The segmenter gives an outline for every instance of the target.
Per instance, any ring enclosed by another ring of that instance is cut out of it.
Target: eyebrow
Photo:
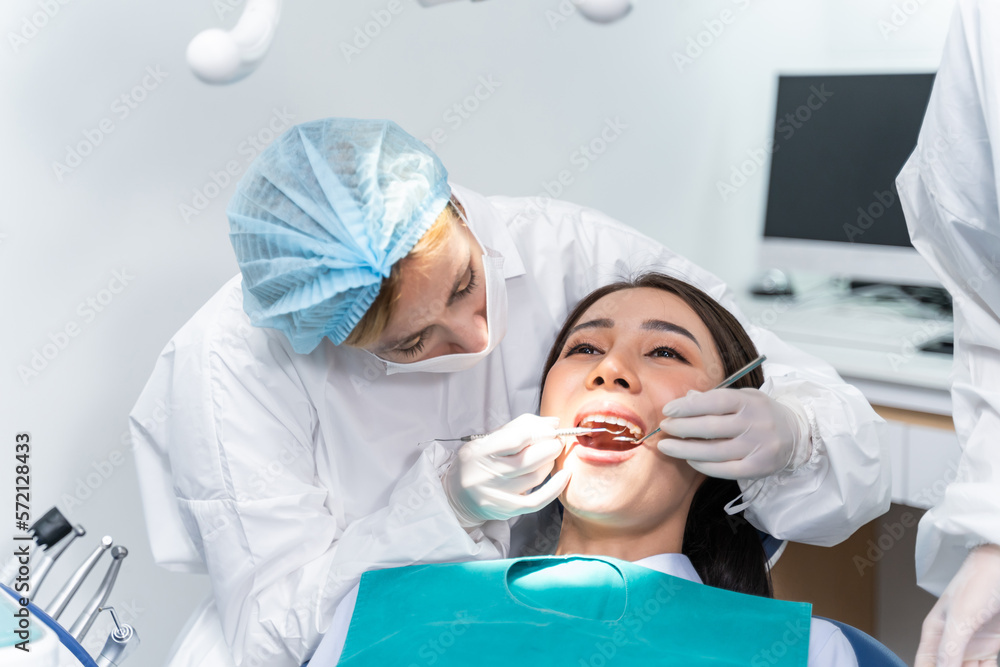
[[[612,328],[614,324],[613,320],[606,318],[598,319],[582,323],[575,326],[569,331],[569,336],[580,330],[591,328]]]
[[[411,334],[400,337],[381,347],[378,351],[380,353],[398,351],[401,345],[405,342],[423,337],[430,327],[425,328]],[[469,261],[456,278],[446,304],[448,306],[452,305],[456,297],[462,282],[471,265],[471,252]]]
[[[660,320],[645,320],[641,326],[642,330],[656,331],[680,334],[690,339],[701,350],[701,345],[692,333],[684,327],[668,322]],[[580,330],[594,328],[612,328],[614,325],[614,321],[607,318],[603,318],[588,321],[577,325],[570,330],[569,336]]]
[[[642,329],[646,330],[676,333],[684,336],[688,338],[697,345],[700,351],[701,345],[692,333],[682,326],[661,320],[645,320],[642,325]]]

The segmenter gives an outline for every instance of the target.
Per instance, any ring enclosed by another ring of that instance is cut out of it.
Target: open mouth
[[[638,425],[627,419],[611,415],[594,414],[585,416],[578,422],[577,426],[585,428],[605,428],[608,432],[601,432],[577,437],[578,442],[585,447],[607,451],[628,451],[639,446],[635,441],[643,436],[643,429]],[[632,441],[615,440],[620,437],[631,437]]]

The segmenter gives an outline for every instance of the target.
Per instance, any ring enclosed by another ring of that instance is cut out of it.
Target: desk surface
[[[951,415],[950,381],[953,356],[919,351],[922,344],[952,333],[952,321],[901,314],[898,308],[835,297],[826,292],[799,299],[742,297],[740,304],[748,318],[754,323],[771,330],[787,342],[830,363],[845,380],[858,387],[872,403],[903,409],[945,415]]]

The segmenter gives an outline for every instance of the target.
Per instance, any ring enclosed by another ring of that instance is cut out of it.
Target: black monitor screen
[[[887,75],[817,76],[782,76],[779,81],[775,131],[764,234],[770,237],[897,246],[911,246],[894,181],[914,148],[932,87],[934,74],[897,74]]]

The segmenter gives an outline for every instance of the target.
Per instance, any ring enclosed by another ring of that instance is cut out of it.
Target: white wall
[[[895,3],[885,0],[638,0],[630,18],[612,27],[596,26],[575,15],[552,26],[559,0],[495,0],[422,9],[413,1],[350,63],[338,48],[388,0],[287,2],[282,26],[270,58],[255,75],[234,87],[210,88],[190,76],[182,59],[187,41],[202,28],[233,23],[236,13],[216,14],[230,0],[176,0],[154,3],[120,0],[8,0],[0,11],[4,42],[0,47],[0,192],[0,267],[4,296],[1,447],[0,478],[12,505],[13,435],[26,430],[33,436],[32,505],[36,516],[55,503],[92,533],[66,560],[79,561],[101,533],[109,533],[132,550],[113,600],[141,611],[135,623],[144,639],[140,664],[158,664],[188,612],[207,590],[204,579],[161,572],[151,562],[130,451],[122,441],[128,412],[165,341],[235,269],[223,210],[234,184],[221,188],[206,210],[186,221],[178,209],[211,184],[210,175],[233,160],[247,166],[240,142],[266,128],[276,109],[292,113],[296,122],[333,115],[391,118],[422,139],[441,126],[449,138],[438,151],[456,181],[489,194],[536,195],[565,168],[574,180],[561,197],[594,206],[643,230],[738,285],[749,278],[761,225],[767,175],[759,173],[725,202],[715,185],[770,137],[777,72],[931,70],[936,66],[952,2],[906,0],[913,13],[897,31],[883,36],[878,21],[890,21]],[[619,119],[628,129],[583,173],[572,157],[578,146],[598,136],[607,119]],[[52,166],[107,117],[114,128],[74,171],[57,176]],[[673,57],[726,9],[734,19],[692,64],[679,69]],[[501,84],[457,129],[442,117],[452,105],[473,93],[481,76]],[[141,83],[148,67],[167,75],[125,118],[114,101]],[[59,9],[35,35],[15,46],[10,38],[47,2]],[[104,292],[117,270],[131,276],[121,293]],[[24,374],[36,352],[53,356],[36,375]],[[111,296],[99,313],[78,304]],[[0,521],[0,539],[6,545],[12,521]],[[62,342],[57,334],[75,323],[77,335]],[[66,347],[44,349],[52,336]]]

